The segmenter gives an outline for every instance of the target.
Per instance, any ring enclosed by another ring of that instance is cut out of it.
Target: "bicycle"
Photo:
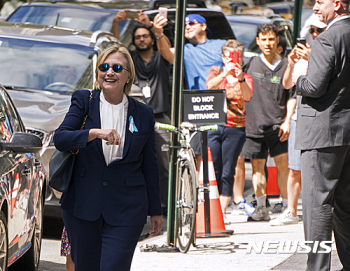
[[[180,135],[180,146],[175,146],[163,145],[161,150],[167,151],[171,148],[180,148],[177,158],[178,173],[176,183],[176,218],[176,238],[178,241],[178,246],[181,252],[186,253],[189,249],[191,245],[195,246],[195,227],[199,186],[196,171],[195,155],[190,143],[191,140],[196,133],[206,131],[218,130],[218,125],[210,125],[202,126],[197,128],[196,125],[188,122],[182,122],[179,129],[174,126],[157,122],[154,126],[158,129],[164,129]]]

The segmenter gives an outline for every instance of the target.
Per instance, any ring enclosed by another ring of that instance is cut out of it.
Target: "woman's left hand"
[[[151,231],[149,233],[150,235],[155,236],[161,231],[161,227],[163,223],[163,219],[161,215],[157,216],[151,216]]]

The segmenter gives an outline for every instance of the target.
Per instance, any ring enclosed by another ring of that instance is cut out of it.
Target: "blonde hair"
[[[244,51],[244,47],[242,43],[234,39],[230,39],[223,45],[222,50],[222,54],[224,54],[226,50],[230,51],[230,49],[232,49],[240,51],[243,53]]]
[[[131,88],[134,80],[135,74],[135,70],[133,61],[131,56],[128,50],[125,46],[119,44],[115,44],[108,47],[101,53],[97,60],[97,62],[96,67],[100,66],[99,65],[104,63],[105,59],[111,54],[118,52],[122,54],[126,60],[126,69],[130,72],[131,76],[129,80],[127,82],[124,87],[124,93],[128,96],[131,91]],[[101,87],[97,80],[96,80],[94,84],[94,89],[97,90],[101,89]],[[95,73],[97,79],[99,71],[98,68],[96,68]]]

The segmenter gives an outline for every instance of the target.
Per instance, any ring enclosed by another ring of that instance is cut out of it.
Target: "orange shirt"
[[[218,89],[226,89],[227,109],[227,124],[224,126],[233,127],[246,127],[245,115],[246,116],[245,106],[245,102],[242,96],[241,88],[238,79],[234,78],[233,82],[229,83],[226,77],[220,84],[215,87]],[[216,77],[221,73],[223,68],[217,66],[213,66],[210,70],[207,78],[207,82]],[[249,74],[243,73],[245,80],[249,87],[253,90],[253,79]]]

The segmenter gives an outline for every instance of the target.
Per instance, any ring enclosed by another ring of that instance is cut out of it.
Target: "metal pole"
[[[303,2],[302,0],[295,0],[294,7],[294,19],[293,36],[293,46],[296,44],[296,40],[299,36],[300,35],[301,23],[302,2]]]
[[[208,167],[208,133],[209,132],[206,131],[202,132],[202,149],[203,169],[203,175],[204,195],[204,206],[205,226],[205,234],[209,234],[211,233],[210,224],[210,207],[209,192],[209,188]]]
[[[171,123],[178,128],[182,118],[182,100],[183,78],[183,57],[184,35],[185,16],[186,8],[186,0],[176,0],[176,21],[174,37],[174,46],[175,50],[174,55],[173,76],[172,89]],[[175,237],[176,233],[175,222],[176,187],[177,187],[176,183],[178,171],[176,170],[177,154],[177,150],[172,148],[170,151],[169,180],[168,206],[167,223],[167,245],[175,244]],[[172,133],[171,136],[171,141],[172,145],[178,145],[178,137]]]

